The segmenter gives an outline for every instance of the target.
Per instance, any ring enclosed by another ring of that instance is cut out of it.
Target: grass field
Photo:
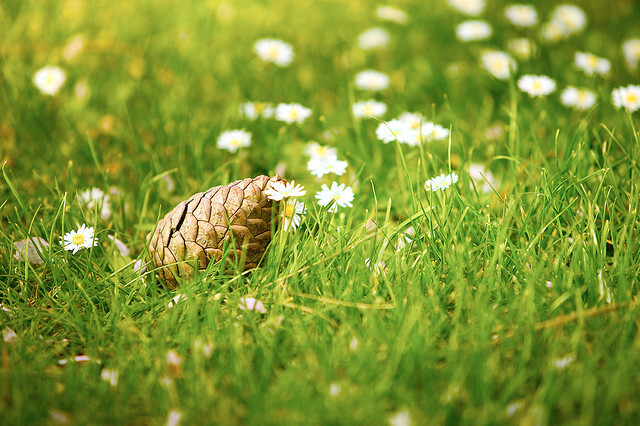
[[[366,1],[213,0],[65,1],[5,0],[0,5],[0,330],[0,415],[3,424],[524,424],[638,424],[640,420],[640,309],[637,304],[640,280],[640,133],[638,85],[640,81],[640,4],[635,0],[572,1],[580,9],[556,10],[556,1],[540,0],[514,17],[504,13],[507,1],[487,0],[483,10],[472,10],[477,1],[398,0],[389,5]],[[242,178],[278,174],[305,187],[306,210],[296,231],[280,229],[273,237],[263,266],[243,275],[216,264],[171,290],[155,277],[146,238],[165,214],[192,194]],[[308,165],[311,142],[337,150],[336,166],[347,170],[313,176]],[[314,195],[334,181],[354,190],[353,204],[330,212]],[[96,245],[66,251],[60,240],[83,225],[94,229]],[[296,103],[310,109],[310,117],[289,125],[271,106]],[[251,133],[249,146],[224,149],[219,136],[232,129]],[[411,142],[400,138],[402,112],[422,113]],[[539,96],[529,95],[525,75],[544,75],[553,80],[554,88],[535,82]],[[255,43],[263,38],[286,42],[265,58]],[[366,69],[384,73],[389,80],[360,82],[356,76]],[[455,173],[442,187],[425,185],[426,180]],[[26,238],[41,238],[40,249],[22,250]],[[365,100],[376,100],[360,115],[352,106]],[[482,19],[482,23],[466,33],[459,23]],[[484,55],[489,50],[509,53],[493,61]],[[568,86],[590,90],[571,97]],[[597,55],[579,62],[576,51]]]

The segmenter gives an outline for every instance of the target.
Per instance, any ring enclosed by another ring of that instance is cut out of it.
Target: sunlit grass
[[[548,42],[539,31],[557,5],[550,1],[536,2],[539,26],[518,30],[504,16],[505,2],[488,2],[481,18],[493,27],[488,40],[463,43],[455,37],[455,26],[469,18],[440,2],[398,2],[409,18],[406,24],[381,20],[370,2],[209,1],[45,2],[11,0],[0,5],[0,136],[3,167],[0,188],[0,327],[3,331],[0,412],[9,424],[71,423],[78,424],[127,423],[336,424],[384,424],[390,420],[420,424],[572,423],[633,424],[640,420],[638,312],[636,302],[640,271],[638,227],[640,147],[638,113],[615,108],[612,90],[638,83],[638,73],[623,55],[622,42],[640,36],[636,27],[640,11],[633,1],[575,2],[587,13],[587,28],[560,41]],[[169,291],[148,264],[147,236],[168,211],[192,194],[242,178],[278,174],[305,186],[307,211],[296,231],[276,233],[263,267],[245,274],[218,263]],[[388,122],[406,112],[419,112],[443,137],[402,139]],[[335,161],[347,161],[345,174],[325,174],[317,163],[308,169],[305,149],[312,140],[337,150]],[[299,104],[311,110],[309,117],[247,117],[245,102]],[[331,213],[317,202],[316,193],[334,182],[353,188],[353,203]],[[278,38],[293,46],[293,62],[264,61],[253,51],[256,40]],[[59,239],[82,225],[93,228],[99,245],[66,252]],[[552,77],[556,90],[535,99],[519,89],[519,79],[526,74]],[[567,86],[589,89],[598,99],[587,111],[564,106],[560,95]],[[575,52],[589,52],[612,62],[609,73],[589,75],[574,65]],[[35,72],[54,65],[66,73],[61,86],[44,94],[33,82]],[[518,67],[498,69],[496,79],[482,66],[482,56],[487,50],[509,52]],[[370,69],[389,75],[388,89],[366,91],[356,81],[357,73]],[[389,36],[387,47],[363,49],[359,36],[372,27],[384,28]],[[376,120],[354,113],[353,104],[369,100],[384,103],[386,111]],[[35,264],[20,256],[15,243],[30,237],[40,237]],[[534,47],[528,59],[509,49],[511,39],[528,37]],[[252,133],[248,141],[219,143],[220,135],[236,128]],[[377,138],[380,125],[395,131],[385,144]]]

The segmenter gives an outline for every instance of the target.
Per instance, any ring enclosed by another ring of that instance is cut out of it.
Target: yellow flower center
[[[633,94],[628,94],[626,99],[628,103],[634,103],[638,102],[638,97],[637,95],[632,93]]]
[[[85,239],[83,235],[81,234],[77,234],[72,237],[72,243],[76,245],[80,245],[84,243]]]
[[[284,216],[289,219],[290,219],[294,216],[295,212],[295,208],[294,205],[288,204],[285,207],[284,212]]]

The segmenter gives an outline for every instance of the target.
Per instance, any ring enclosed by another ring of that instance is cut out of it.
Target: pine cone
[[[158,269],[158,276],[171,288],[177,287],[177,277],[184,279],[193,277],[195,260],[197,258],[199,271],[203,271],[211,261],[216,262],[222,258],[224,245],[229,245],[229,258],[239,262],[245,254],[243,269],[247,270],[258,266],[271,239],[271,219],[278,221],[278,204],[268,200],[264,192],[270,182],[285,181],[277,175],[271,178],[264,176],[239,180],[227,185],[214,187],[205,192],[199,193],[180,203],[160,221],[150,239],[149,250],[154,263]]]

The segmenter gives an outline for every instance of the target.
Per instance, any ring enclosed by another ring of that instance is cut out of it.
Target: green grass
[[[454,26],[465,19],[442,2],[398,1],[411,17],[407,26],[378,21],[374,2],[212,1],[52,1],[12,0],[0,4],[0,135],[3,166],[0,193],[0,327],[16,331],[15,342],[0,341],[0,416],[6,424],[40,424],[51,421],[51,411],[64,412],[73,424],[162,424],[172,409],[182,412],[182,424],[384,424],[398,412],[407,411],[414,424],[637,424],[640,420],[640,311],[636,304],[640,271],[639,204],[640,120],[611,104],[611,89],[638,82],[639,73],[626,68],[620,43],[639,35],[640,6],[631,1],[577,2],[589,15],[588,29],[556,44],[543,43],[536,30],[519,31],[505,21],[502,1],[490,2],[482,18],[493,24],[494,36],[488,41],[462,44],[454,36]],[[155,279],[151,266],[143,275],[133,270],[136,259],[147,260],[146,236],[172,207],[194,193],[241,178],[273,173],[284,165],[286,178],[305,185],[309,210],[298,233],[276,234],[265,266],[245,275],[230,275],[217,265],[171,292]],[[372,97],[388,104],[387,120],[413,110],[451,129],[450,141],[433,142],[421,148],[375,140],[376,120],[353,120],[350,104]],[[538,48],[532,60],[518,60],[517,76],[529,73],[550,75],[559,84],[556,93],[538,100],[516,90],[515,81],[494,80],[477,63],[482,48],[506,49],[508,39],[521,35],[532,37]],[[333,177],[316,178],[307,173],[303,147],[311,139],[336,147],[350,168],[338,181],[354,187],[354,206],[331,215],[314,203],[314,193]],[[299,102],[314,112],[302,126],[287,126],[273,120],[248,121],[237,114],[239,105],[244,101]],[[294,45],[295,60],[287,69],[261,62],[251,50],[255,39],[277,37]],[[571,111],[560,104],[559,92],[569,84],[591,88],[599,95],[597,107],[587,112]],[[30,80],[37,70],[48,64],[62,66],[68,81],[54,98],[40,93]],[[100,245],[73,255],[58,244],[60,236],[84,223],[95,228]],[[93,187],[122,192],[110,200],[112,215],[107,221],[77,201],[77,193]],[[609,77],[587,77],[572,66],[576,50],[592,52],[613,62]],[[376,95],[353,89],[353,75],[368,67],[390,74],[392,87]],[[217,149],[215,143],[222,131],[241,127],[253,133],[252,146],[237,155]],[[356,45],[357,35],[373,25],[388,29],[392,42],[385,51],[363,52]],[[16,258],[14,243],[30,236],[48,240],[41,267]],[[500,181],[487,195],[472,186],[467,170],[471,162],[485,164]],[[424,180],[451,171],[458,173],[461,181],[444,192],[425,192]],[[63,58],[63,47],[78,34],[84,36],[85,49],[71,62]],[[243,297],[254,297],[264,304],[267,314],[239,309]],[[107,235],[115,235],[132,250],[127,257],[120,254]],[[81,101],[73,93],[78,81],[87,83],[91,96]],[[535,2],[542,21],[546,20],[555,2]],[[116,387],[101,379],[103,368],[120,374]],[[394,244],[412,226],[411,242],[398,251]],[[484,131],[496,123],[505,134],[489,140]],[[166,362],[170,349],[183,358],[180,367]],[[383,274],[365,265],[365,259],[385,264]],[[176,183],[173,192],[167,191],[166,174]],[[573,360],[563,369],[555,365],[565,357]],[[73,362],[75,355],[88,355],[89,362]],[[166,307],[180,293],[187,299]],[[209,357],[201,348],[213,344]]]

